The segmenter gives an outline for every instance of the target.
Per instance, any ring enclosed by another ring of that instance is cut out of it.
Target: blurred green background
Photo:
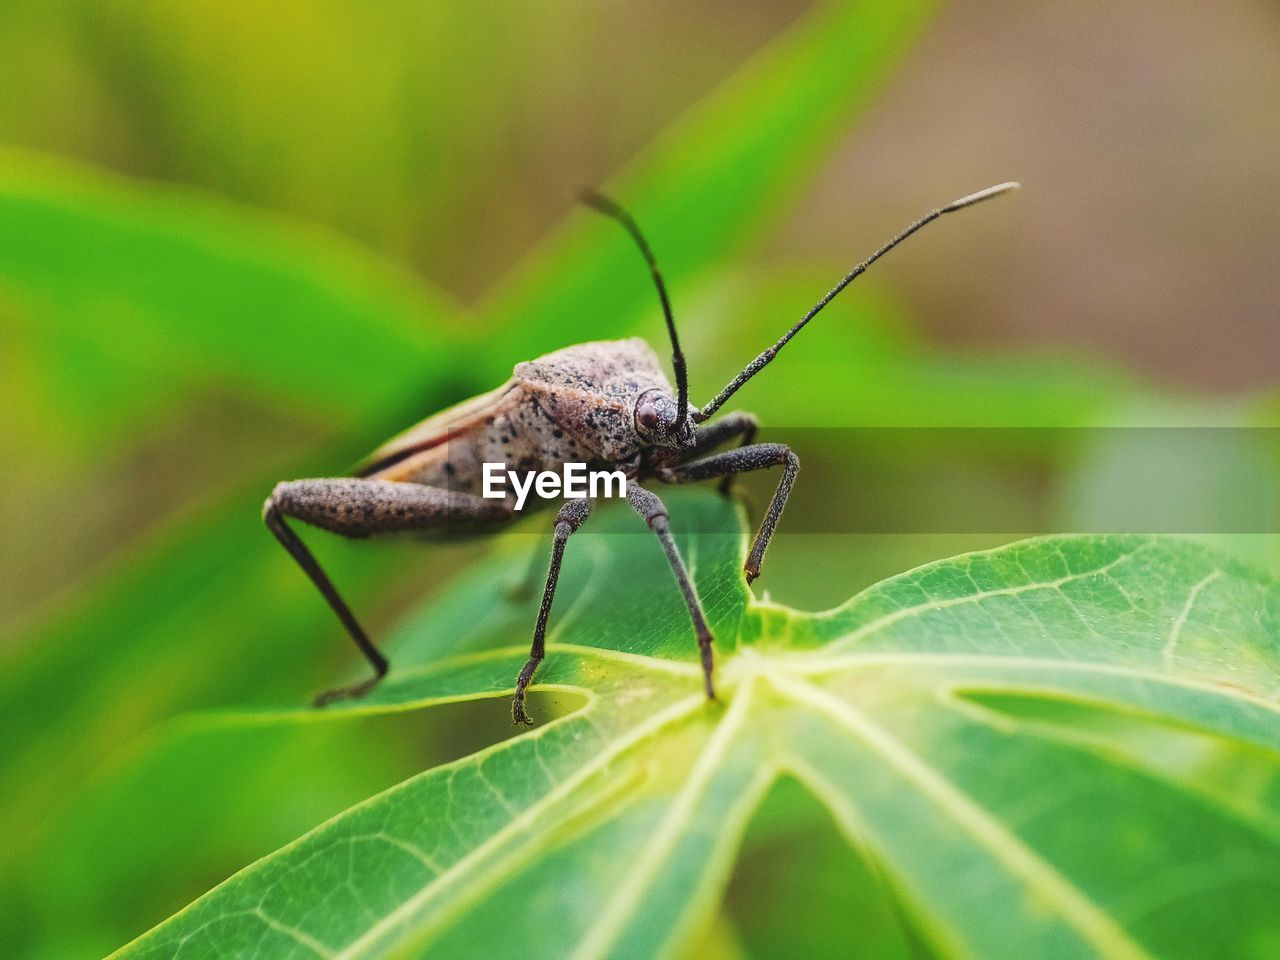
[[[933,227],[852,289],[737,401],[763,418],[766,440],[817,427],[1275,426],[1280,414],[1279,258],[1280,117],[1269,103],[1280,79],[1280,18],[1272,4],[830,3],[426,3],[11,0],[0,8],[0,718],[0,809],[10,832],[0,858],[0,939],[14,956],[92,957],[134,936],[243,864],[382,785],[508,733],[501,709],[462,708],[342,730],[268,730],[252,742],[221,742],[203,709],[299,702],[353,664],[336,622],[259,524],[257,507],[276,479],[335,473],[422,414],[501,382],[515,362],[576,341],[642,333],[665,353],[653,292],[625,239],[574,206],[581,185],[607,186],[646,226],[673,288],[698,401],[704,400],[859,258],[929,206],[1015,176],[1026,190]],[[849,447],[836,429],[809,433],[793,531],[779,536],[762,589],[781,601],[816,610],[917,562],[1010,540],[1017,531],[818,534],[827,505],[849,518],[928,510],[942,488],[997,503],[1030,532],[1114,523],[1100,477],[1160,467],[1096,430],[967,450],[963,462],[938,465],[930,441]],[[482,554],[545,550],[539,520],[483,546],[356,545],[315,537],[321,556],[379,637]],[[1235,461],[1183,492],[1204,534],[1277,465],[1268,447],[1242,487]],[[736,882],[713,950],[773,956],[779,938],[742,911],[759,890]],[[1262,565],[1280,566],[1275,537],[1213,535],[1212,540]],[[906,472],[860,496],[858,477],[906,462]]]

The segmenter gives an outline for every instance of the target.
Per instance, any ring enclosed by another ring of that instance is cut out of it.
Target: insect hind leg
[[[360,538],[382,533],[445,526],[452,520],[467,522],[504,519],[510,515],[504,503],[435,488],[376,479],[337,478],[292,481],[278,484],[263,506],[263,522],[316,586],[374,671],[374,676],[359,683],[327,691],[314,698],[318,707],[343,699],[361,697],[375,687],[390,669],[388,659],[377,649],[310,550],[286,522],[288,516],[347,537]]]

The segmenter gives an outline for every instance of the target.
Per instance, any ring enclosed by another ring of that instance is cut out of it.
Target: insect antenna
[[[649,268],[659,296],[673,351],[672,362],[677,389],[678,414],[674,429],[677,433],[683,429],[688,414],[688,385],[686,361],[680,345],[668,294],[654,254],[635,221],[626,211],[613,201],[599,193],[589,188],[581,192],[581,198],[584,203],[621,224],[631,236],[637,245]]]
[[[772,361],[774,357],[801,329],[847,286],[884,255],[923,227],[944,214],[958,210],[1018,188],[1019,183],[1011,181],[989,187],[956,200],[921,217],[859,264],[842,279],[775,343],[750,362],[738,375],[707,404],[695,413],[695,420],[701,421],[710,417],[737,391]]]

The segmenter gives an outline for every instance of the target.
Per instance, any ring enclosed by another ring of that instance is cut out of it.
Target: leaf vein
[[[1053,580],[1021,584],[1011,587],[989,589],[959,597],[937,600],[902,608],[874,619],[850,633],[831,642],[828,646],[829,650],[846,649],[904,619],[951,607],[980,602],[994,597],[1019,595],[1040,590],[1060,590],[1065,584],[1095,576],[1104,576],[1112,569],[1148,548],[1152,544],[1144,543],[1138,547],[1117,557],[1100,567],[1064,576]]]
[[[1223,570],[1216,569],[1196,583],[1191,589],[1184,605],[1174,621],[1167,641],[1162,650],[1162,660],[1166,670],[1172,672],[1176,649],[1181,637],[1181,633],[1200,594],[1209,584],[1223,575]]]
[[[769,677],[777,689],[801,705],[819,711],[874,749],[986,849],[1063,916],[1101,955],[1132,960],[1151,960],[1150,956],[1119,927],[1100,907],[945,776],[860,711],[813,684],[780,674]]]

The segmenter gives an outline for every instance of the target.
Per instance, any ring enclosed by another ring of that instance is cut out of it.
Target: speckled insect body
[[[389,442],[369,457],[358,470],[358,476],[427,485],[480,496],[483,463],[501,463],[516,472],[560,471],[566,463],[635,468],[648,441],[636,430],[636,408],[650,397],[669,397],[675,394],[653,351],[643,339],[633,339],[575,345],[517,365],[511,379],[498,388],[438,414]]]
[[[561,471],[571,463],[622,471],[628,500],[660,540],[686,607],[700,652],[706,695],[714,699],[712,638],[695,589],[671,534],[667,510],[644,482],[683,483],[717,479],[726,494],[736,473],[779,467],[782,473],[744,564],[748,583],[757,575],[800,465],[794,453],[782,443],[753,443],[757,425],[752,415],[735,411],[707,422],[732,395],[773,360],[782,347],[842,290],[887,251],[937,217],[1014,188],[1010,182],[967,196],[924,216],[852,270],[806,314],[701,408],[689,404],[686,368],[666,290],[650,248],[634,221],[616,205],[595,193],[586,198],[593,207],[618,221],[635,240],[649,267],[659,295],[671,345],[676,384],[673,388],[651,347],[641,339],[594,342],[568,347],[515,366],[511,380],[494,390],[436,414],[376,449],[350,476],[279,483],[264,505],[264,522],[320,590],[375,671],[369,681],[321,694],[316,704],[365,694],[389,671],[388,661],[371,641],[308,548],[286,522],[286,516],[351,538],[411,530],[447,536],[499,528],[519,516],[514,491],[493,499],[484,488],[485,464],[500,465],[516,476]],[[545,653],[545,635],[567,540],[590,516],[591,499],[562,499],[555,518],[552,554],[528,661],[516,679],[512,710],[514,722],[529,723],[524,696]],[[540,497],[525,507],[546,507],[553,501]],[[735,440],[738,447],[715,452]]]

